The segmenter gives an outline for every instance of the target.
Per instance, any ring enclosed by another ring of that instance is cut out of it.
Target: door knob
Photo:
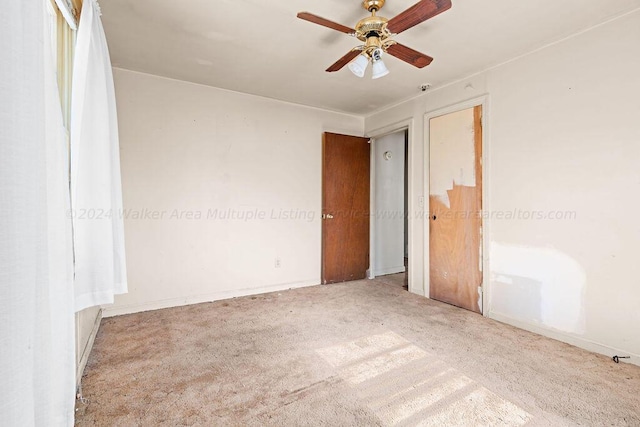
[[[323,214],[322,217],[324,219],[332,219],[335,217],[331,214]]]
[[[430,218],[435,221],[436,219],[436,215],[434,215]]]

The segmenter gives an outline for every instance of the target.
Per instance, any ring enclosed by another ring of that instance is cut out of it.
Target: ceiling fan
[[[373,70],[373,79],[389,74],[388,70],[381,59],[383,53],[387,53],[418,68],[424,68],[432,62],[433,58],[394,41],[394,36],[451,8],[451,0],[422,0],[392,19],[385,18],[376,14],[385,5],[385,0],[364,0],[361,5],[373,15],[359,21],[353,29],[307,12],[298,12],[298,18],[354,36],[366,44],[353,49],[328,68],[326,72],[336,72],[348,64],[351,71],[358,77],[363,77],[367,66],[371,61]]]

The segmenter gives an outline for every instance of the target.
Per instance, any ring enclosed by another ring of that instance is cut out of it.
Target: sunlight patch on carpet
[[[325,359],[330,364],[335,367],[341,366],[358,361],[366,357],[389,350],[410,344],[408,341],[395,333],[389,332],[389,333],[374,335],[366,337],[353,341],[323,349],[317,350],[317,353]]]
[[[502,398],[451,367],[438,358],[393,332],[389,331],[317,350],[317,354],[335,368],[340,376],[356,389],[361,399],[376,415],[385,426],[414,425],[427,426],[460,425],[522,426],[532,419],[531,415],[514,404]]]

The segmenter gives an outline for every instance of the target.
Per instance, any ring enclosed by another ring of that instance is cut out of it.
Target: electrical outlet
[[[276,257],[274,263],[275,268],[280,268],[281,266],[281,259],[278,257]]]

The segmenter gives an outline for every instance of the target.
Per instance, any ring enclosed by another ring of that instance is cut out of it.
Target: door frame
[[[489,94],[481,96],[428,112],[424,116],[424,162],[425,214],[422,219],[424,228],[424,276],[425,280],[424,295],[429,299],[430,291],[430,260],[429,207],[430,175],[430,119],[481,105],[482,109],[482,190],[482,212],[491,212],[489,195],[490,183],[489,167],[490,163],[489,148],[489,113],[490,101]],[[480,308],[483,316],[488,317],[491,309],[490,304],[490,295],[491,291],[490,280],[490,228],[491,224],[488,217],[483,214],[481,235],[482,241],[481,249],[482,269],[482,302]]]
[[[375,199],[375,170],[376,140],[385,136],[399,132],[407,131],[407,173],[408,177],[407,182],[408,190],[407,188],[408,234],[408,262],[407,275],[408,291],[421,295],[423,289],[422,284],[416,282],[415,267],[417,261],[413,259],[417,251],[413,250],[414,245],[417,244],[413,231],[415,227],[415,222],[422,219],[411,213],[415,212],[414,205],[421,206],[424,202],[415,203],[412,196],[414,185],[412,178],[413,169],[412,160],[415,156],[415,145],[413,141],[415,120],[411,117],[374,130],[367,133],[367,137],[371,139],[371,178],[370,187],[371,191],[370,202],[370,212],[376,212]],[[375,221],[370,221],[370,264],[368,272],[368,279],[375,279],[373,266],[375,262]]]

